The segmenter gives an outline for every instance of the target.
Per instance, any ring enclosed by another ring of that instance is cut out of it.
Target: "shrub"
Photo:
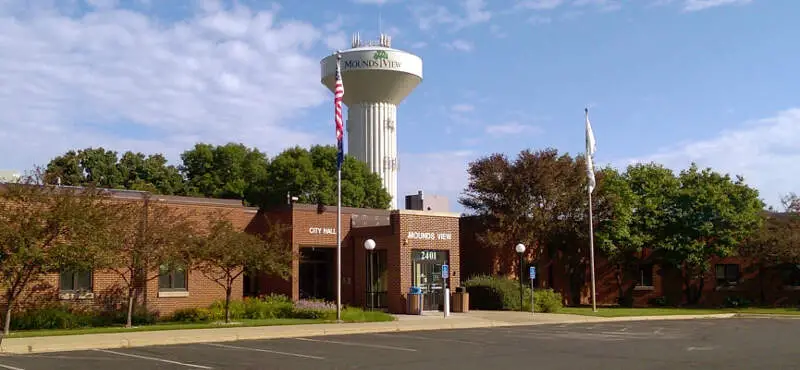
[[[751,306],[751,301],[747,298],[736,296],[729,296],[725,298],[724,306],[727,308],[745,308]]]
[[[560,311],[563,307],[563,298],[561,294],[550,289],[535,289],[534,294],[535,312],[554,313]]]
[[[324,319],[329,320],[336,319],[336,308],[335,304],[323,301],[324,300],[300,300],[295,303],[292,318],[303,319]]]
[[[520,306],[520,293],[518,281],[505,278],[482,275],[467,280],[464,284],[470,296],[470,308],[480,310],[503,310],[530,311],[531,289],[527,286],[523,286],[523,298],[522,306]],[[561,294],[549,289],[535,289],[535,311],[540,312],[556,312],[563,307]]]
[[[92,324],[92,315],[73,309],[67,305],[58,303],[60,304],[49,304],[17,313],[12,316],[11,328],[14,330],[56,329],[68,329],[90,327]]]
[[[39,307],[32,308],[12,315],[11,330],[71,329],[94,327],[104,327],[124,324],[126,320],[126,312],[118,311],[107,311],[71,305],[67,303],[56,302],[58,303],[48,303]],[[133,314],[133,325],[151,324],[156,322],[157,313],[148,311],[143,308],[138,308]]]
[[[648,304],[652,306],[663,307],[665,307],[669,305],[669,301],[667,297],[665,296],[658,296],[660,297],[655,297],[648,300]]]
[[[207,308],[187,308],[177,310],[169,317],[169,321],[175,322],[196,323],[208,322],[222,318],[218,313],[211,309]]]

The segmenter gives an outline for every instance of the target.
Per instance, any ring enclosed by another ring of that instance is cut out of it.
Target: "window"
[[[785,264],[780,266],[780,270],[783,280],[784,285],[788,287],[796,288],[800,288],[800,265],[796,264]]]
[[[641,287],[653,287],[653,264],[646,264],[639,267],[638,281],[636,286]]]
[[[74,271],[68,270],[60,272],[60,291],[65,292],[88,292],[92,291],[92,271]]]
[[[736,285],[740,278],[740,272],[738,264],[718,264],[715,266],[716,272],[716,278],[717,286],[729,286]]]
[[[367,285],[367,307],[383,308],[388,307],[387,297],[388,285],[387,250],[374,250],[368,254],[366,263]]]
[[[161,265],[159,270],[159,291],[187,291],[187,272],[183,266],[172,266],[172,268],[167,265]]]

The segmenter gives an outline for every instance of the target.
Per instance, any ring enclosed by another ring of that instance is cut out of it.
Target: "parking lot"
[[[486,370],[532,368],[555,369],[677,369],[794,369],[799,368],[800,346],[796,338],[800,328],[800,320],[762,319],[715,319],[711,320],[659,321],[592,324],[540,325],[496,328],[327,336],[273,340],[263,340],[68,352],[9,356],[0,356],[0,369],[22,370],[41,369],[308,369],[479,369]]]

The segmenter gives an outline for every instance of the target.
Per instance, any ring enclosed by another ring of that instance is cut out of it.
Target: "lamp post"
[[[364,243],[364,247],[367,252],[367,256],[369,263],[368,271],[367,292],[369,296],[370,310],[374,310],[374,292],[372,292],[372,286],[374,277],[373,274],[373,262],[372,253],[376,246],[375,240],[371,239],[367,239]]]
[[[519,276],[520,298],[520,310],[523,311],[523,304],[524,300],[523,295],[523,284],[522,280],[523,276],[522,272],[523,270],[523,255],[526,249],[525,244],[520,243],[515,246],[515,249],[519,256]]]

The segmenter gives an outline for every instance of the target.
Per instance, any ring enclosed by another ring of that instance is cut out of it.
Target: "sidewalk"
[[[473,311],[469,313],[453,313],[449,318],[444,318],[442,313],[433,313],[420,316],[404,315],[397,315],[394,322],[336,324],[317,324],[253,327],[242,327],[118,333],[22,338],[5,338],[0,345],[0,354],[18,354],[97,349],[105,349],[148,346],[264,339],[302,337],[345,334],[432,330],[530,325],[652,320],[662,320],[708,318],[731,318],[733,314],[684,316],[632,317],[604,318],[578,315],[493,311]]]

